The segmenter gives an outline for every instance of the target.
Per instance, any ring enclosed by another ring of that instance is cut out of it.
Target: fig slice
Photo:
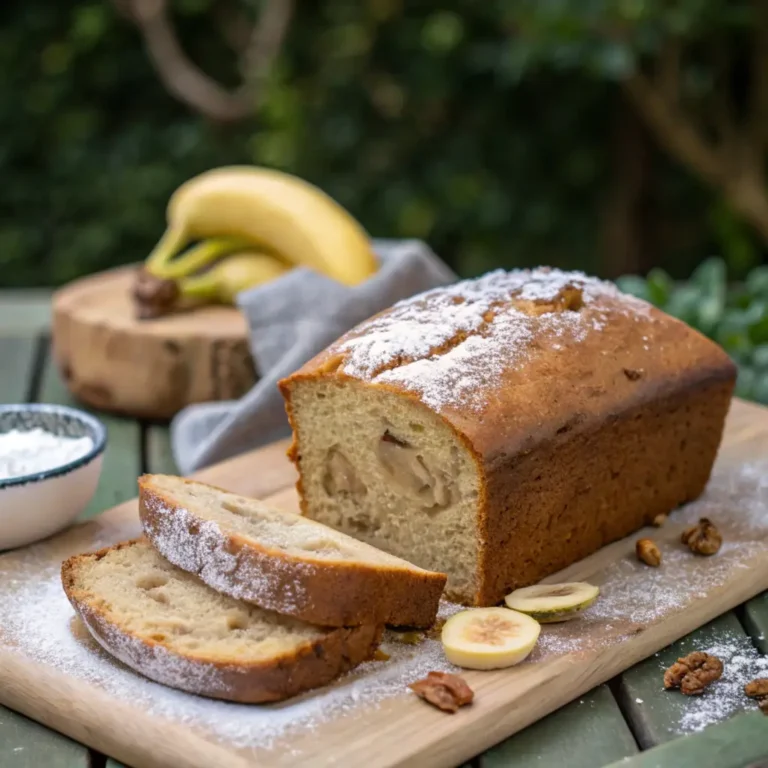
[[[459,612],[448,619],[442,630],[441,638],[447,661],[464,668],[483,670],[505,668],[519,663],[527,657],[536,645],[540,631],[540,624],[525,614],[505,608],[493,607],[469,609]]]
[[[599,594],[599,588],[583,581],[557,584],[543,584],[517,589],[505,597],[505,604],[512,609],[527,614],[540,623],[552,623],[565,621],[576,617],[596,600]]]

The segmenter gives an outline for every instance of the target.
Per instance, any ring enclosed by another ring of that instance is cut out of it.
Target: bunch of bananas
[[[151,318],[191,305],[218,303],[232,304],[239,292],[271,280],[295,266],[306,266],[346,285],[356,285],[375,273],[377,266],[368,237],[357,221],[342,207],[316,187],[296,177],[266,168],[236,166],[211,170],[184,183],[172,196],[167,209],[168,228],[138,274],[134,294],[139,317]]]

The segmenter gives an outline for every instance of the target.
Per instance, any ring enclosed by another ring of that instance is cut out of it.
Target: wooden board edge
[[[87,704],[82,695],[83,681],[53,669],[43,678],[36,674],[37,666],[13,653],[0,648],[0,662],[6,674],[4,684],[0,689],[0,703],[68,736],[92,748],[129,764],[150,768],[166,768],[170,765],[186,765],[192,768],[208,768],[212,765],[226,765],[235,768],[246,768],[248,762],[237,757],[227,748],[193,734],[181,726],[165,721],[160,724],[147,717],[137,720],[133,710],[93,686],[89,686]],[[125,733],[135,735],[130,746],[126,746]],[[181,743],[186,748],[183,755],[176,750]],[[84,708],[90,711],[88,719],[81,717]]]

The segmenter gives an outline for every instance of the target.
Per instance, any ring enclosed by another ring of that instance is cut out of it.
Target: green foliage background
[[[448,9],[433,0],[377,0],[300,2],[286,45],[269,85],[264,104],[252,122],[223,128],[198,117],[166,93],[149,64],[138,33],[104,0],[15,0],[0,7],[0,248],[0,286],[59,284],[86,273],[143,258],[163,230],[166,199],[181,182],[208,167],[249,161],[290,170],[319,184],[354,213],[374,236],[424,238],[463,275],[476,274],[496,266],[542,263],[606,272],[606,256],[598,256],[602,204],[614,172],[607,148],[617,93],[609,68],[623,66],[621,54],[611,49],[601,53],[600,67],[531,67],[541,59],[533,48],[514,41],[510,3],[458,0]],[[657,205],[668,219],[696,233],[656,257],[675,276],[685,275],[709,251],[722,252],[742,272],[760,258],[750,235],[685,173],[658,155]],[[221,41],[210,18],[213,0],[174,0],[173,6],[180,37],[192,58],[225,82],[236,83],[234,57]],[[578,46],[557,43],[565,60],[579,58]]]
[[[736,392],[738,396],[768,405],[768,265],[760,265],[750,270],[743,281],[728,284],[726,263],[720,258],[709,258],[700,264],[687,281],[674,281],[666,271],[660,268],[653,268],[646,277],[627,275],[617,280],[621,289],[646,300],[695,328],[721,345],[738,365]]]

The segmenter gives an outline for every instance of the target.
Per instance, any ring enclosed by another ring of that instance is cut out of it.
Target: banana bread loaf
[[[701,494],[707,482],[719,445],[735,379],[735,366],[718,346],[684,324],[607,283],[579,274],[545,269],[497,272],[407,299],[353,329],[280,385],[295,435],[290,454],[299,469],[298,487],[304,514],[425,568],[448,573],[447,596],[468,604],[493,605],[512,589],[534,583]]]

